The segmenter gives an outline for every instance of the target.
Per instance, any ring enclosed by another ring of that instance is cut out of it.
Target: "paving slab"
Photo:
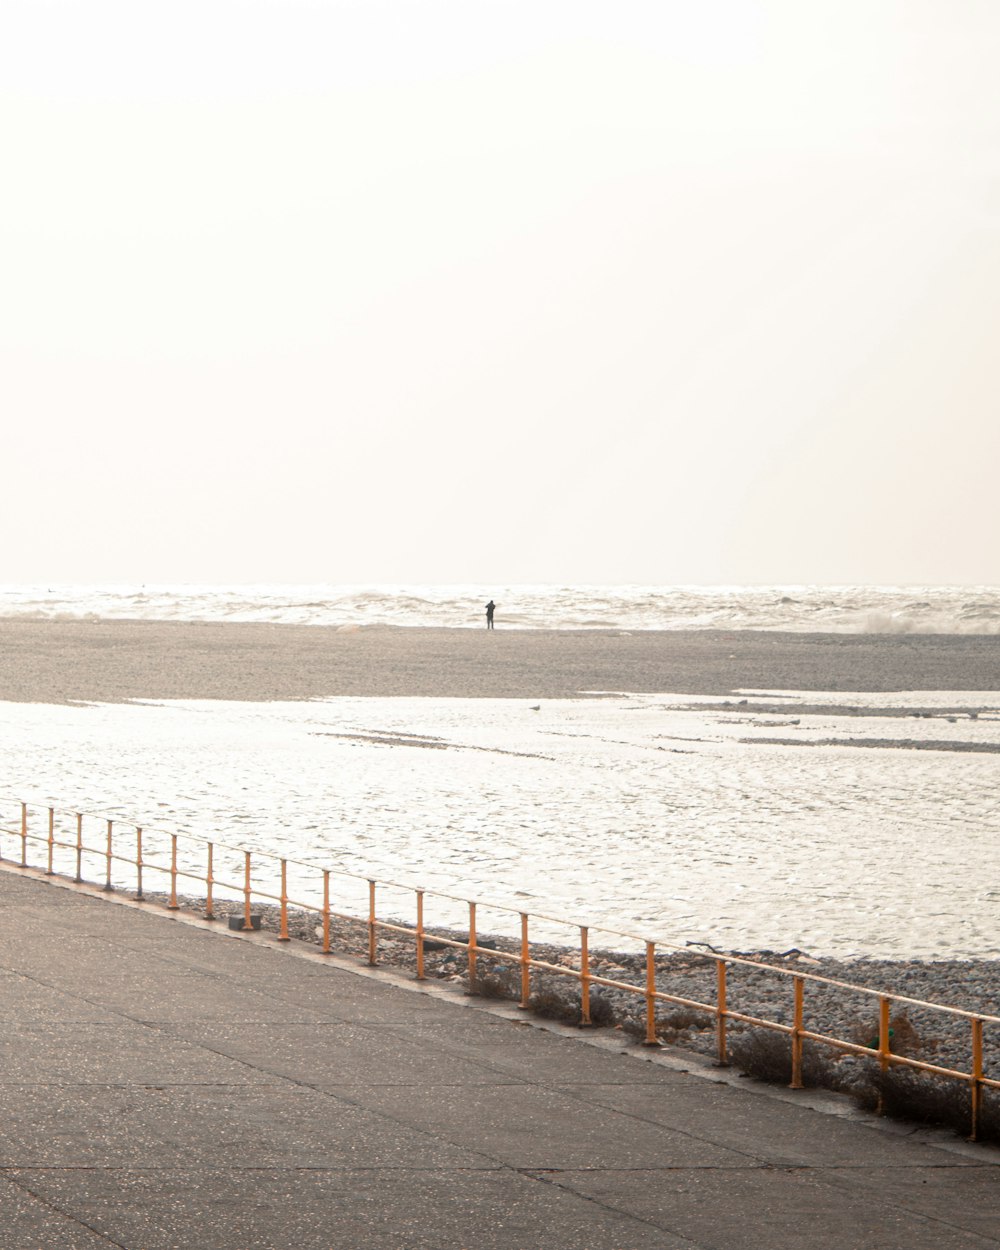
[[[765,1159],[769,1165],[783,1167],[873,1166],[886,1158],[886,1145],[882,1132],[858,1133],[858,1123],[832,1116],[808,1106],[770,1098],[734,1097],[730,1085],[703,1080],[695,1084],[682,1073],[668,1073],[669,1080],[655,1086],[574,1084],[559,1087],[589,1100],[592,1104],[671,1128],[686,1129],[693,1123],[710,1123],[711,1140],[750,1157]],[[941,1161],[941,1150],[914,1140],[907,1151],[907,1167]],[[976,1167],[974,1158],[956,1156],[950,1160],[951,1168]]]
[[[863,1195],[867,1200],[901,1207],[930,1217],[944,1227],[953,1226],[995,1241],[1000,1237],[1000,1169],[990,1165],[978,1166],[970,1162],[970,1166],[960,1169],[931,1165],[926,1167],[900,1168],[872,1165],[863,1167],[826,1170],[823,1178],[826,1183],[849,1190],[854,1196]]]
[[[302,1008],[318,1018],[356,1022],[398,1023],[404,1030],[421,1012],[436,1010],[434,997],[416,995],[388,981],[382,981],[383,993],[374,997],[370,991],[369,969],[360,961],[325,960],[318,950],[295,944],[297,967],[295,978],[288,978],[287,950],[270,937],[232,937],[221,932],[204,934],[209,947],[173,952],[157,947],[156,954],[167,965],[216,976],[222,975],[233,986],[245,986],[248,992],[264,994],[291,1009]],[[226,954],[213,958],[212,947],[225,946]],[[228,953],[231,947],[237,950],[237,958]]]
[[[495,1086],[437,1087],[355,1087],[342,1093],[408,1127],[423,1129],[470,1150],[481,1151],[511,1167],[521,1169],[593,1167],[597,1169],[614,1168],[753,1166],[756,1162],[702,1137],[674,1130],[594,1106],[588,1102],[541,1086],[519,1084]]]
[[[53,1207],[48,1199],[35,1195],[8,1179],[0,1177],[0,1250],[33,1250],[37,1247],[46,1250],[110,1250],[107,1238],[90,1229],[76,1217]]]
[[[90,1250],[94,1245],[149,1250],[205,1245],[217,1250],[553,1250],[700,1250],[811,1245],[820,1249],[959,1250],[1000,1245],[998,1151],[920,1132],[888,1131],[872,1118],[822,1114],[815,1095],[778,1094],[711,1069],[687,1074],[675,1058],[617,1044],[610,1033],[535,1026],[513,1008],[340,961],[261,935],[243,936],[197,921],[2,869],[0,895],[0,1250]]]
[[[15,1023],[30,1023],[45,1019],[57,1020],[67,1027],[82,1021],[114,1023],[118,1015],[77,995],[21,973],[0,971],[0,1026]]]
[[[67,1028],[56,1022],[8,1025],[0,1033],[0,1085],[47,1083],[62,1085],[113,1084],[252,1084],[267,1080],[251,1066],[175,1037],[166,1045],[158,1032],[121,1016],[111,1023],[74,1020]]]
[[[824,1183],[821,1174],[812,1169],[766,1168],[750,1169],[687,1169],[619,1172],[586,1170],[548,1175],[550,1182],[604,1206],[637,1216],[675,1236],[684,1237],[706,1250],[799,1250],[806,1244],[813,1250],[885,1250],[913,1246],[947,1250],[983,1250],[997,1244],[995,1237],[985,1238],[949,1223],[882,1201],[878,1195],[846,1192]]]
[[[134,1019],[146,1022],[174,1022],[182,1025],[199,1021],[238,1021],[248,1025],[260,1022],[280,1022],[292,1015],[295,1019],[319,1023],[338,1019],[336,1014],[318,1005],[290,1005],[284,1000],[261,989],[250,989],[246,984],[198,974],[166,975],[151,973],[147,981],[141,972],[110,979],[95,998],[101,1005]]]
[[[667,1076],[666,1070],[643,1060],[644,1050],[636,1046],[630,1055],[623,1046],[613,1051],[580,1045],[587,1039],[587,1030],[568,1030],[557,1033],[534,1027],[528,1017],[512,1012],[497,1016],[474,1010],[455,1012],[447,1030],[441,1030],[432,1018],[421,1017],[409,1023],[388,1022],[386,1028],[417,1046],[431,1046],[455,1057],[489,1062],[497,1072],[520,1080],[561,1082],[570,1071],[576,1081],[615,1082],[641,1084],[662,1082]]]
[[[468,1150],[450,1146],[438,1135],[432,1137],[330,1094],[281,1083],[273,1086],[142,1087],[68,1086],[24,1087],[4,1090],[5,1121],[0,1146],[0,1165],[60,1168],[174,1168],[198,1166],[207,1169],[290,1167],[295,1168],[404,1167],[433,1159],[437,1166],[476,1166]],[[484,1160],[479,1166],[495,1166],[494,1161]]]
[[[261,1071],[321,1088],[358,1084],[386,1087],[422,1085],[429,1088],[510,1082],[484,1055],[481,1061],[466,1057],[458,1058],[426,1046],[420,1046],[375,1027],[337,1022],[319,1024],[294,1020],[278,1024],[262,1023],[249,1030],[237,1024],[208,1024],[198,1020],[182,1029],[186,1038],[217,1053],[260,1067]]]
[[[522,1250],[689,1250],[694,1243],[635,1218],[510,1171],[368,1170],[357,1171],[261,1170],[227,1173],[224,1185],[216,1174],[193,1171],[90,1173],[79,1181],[62,1173],[26,1171],[17,1175],[20,1182],[119,1245],[146,1250],[176,1250],[180,1247],[211,1246],[213,1250]]]
[[[362,1025],[397,1026],[401,1035],[407,1036],[418,1019],[424,1015],[434,1016],[441,1005],[433,996],[413,993],[408,989],[382,983],[382,994],[373,997],[369,988],[370,984],[361,965],[356,967],[361,977],[332,963],[319,966],[323,976],[320,980],[289,984],[287,980],[276,976],[272,984],[265,981],[267,991],[282,1002],[290,1013],[321,1012],[324,1018]]]

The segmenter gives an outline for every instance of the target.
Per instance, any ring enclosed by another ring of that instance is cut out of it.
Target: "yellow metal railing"
[[[977,1013],[728,954],[708,953],[602,926],[598,932],[644,948],[644,982],[639,985],[598,973],[591,952],[592,926],[576,925],[561,918],[500,905],[479,903],[448,893],[328,868],[189,835],[153,830],[101,816],[7,800],[7,811],[0,823],[0,859],[24,868],[40,869],[43,860],[45,874],[71,876],[74,881],[100,882],[106,890],[126,887],[142,901],[149,872],[166,878],[167,909],[180,908],[179,881],[197,882],[206,919],[215,919],[216,900],[222,893],[242,905],[244,931],[253,929],[253,900],[278,905],[278,941],[289,941],[289,909],[319,916],[319,945],[324,954],[332,953],[332,920],[352,921],[366,928],[368,964],[377,965],[380,932],[414,939],[417,979],[425,978],[425,943],[464,952],[469,993],[476,993],[481,958],[516,966],[520,972],[520,1008],[530,1007],[533,972],[548,973],[577,980],[580,988],[580,1024],[591,1024],[591,990],[597,985],[643,998],[645,1045],[658,1045],[656,1012],[658,1003],[682,1007],[714,1018],[717,1063],[729,1062],[728,1026],[731,1021],[790,1037],[792,1088],[803,1088],[803,1044],[811,1042],[877,1061],[883,1073],[900,1066],[966,1084],[971,1092],[971,1140],[977,1138],[983,1089],[1000,1089],[1000,1081],[984,1073],[984,1026],[1000,1024],[1000,1017]],[[892,1052],[890,1023],[893,1005],[918,1008],[967,1021],[970,1032],[971,1066],[967,1072]],[[860,995],[878,1002],[878,1036],[869,1046],[805,1028],[806,986]],[[736,1011],[730,1005],[730,970],[760,970],[791,983],[791,1024]],[[657,985],[657,952],[683,952],[686,957],[715,964],[715,1002],[703,1002],[669,992]],[[568,962],[552,963],[534,955],[530,929],[532,919],[568,928],[578,935]],[[514,918],[520,937],[511,951],[481,945],[477,935],[479,907]],[[467,938],[453,937],[455,925],[428,929],[424,916],[428,898],[457,905],[466,913]],[[379,898],[388,892],[413,897],[414,923],[379,917]],[[331,879],[338,882],[346,897],[354,890],[354,910],[339,910],[332,905]],[[289,868],[293,869],[304,896],[295,898],[289,891]],[[20,853],[12,859],[6,852],[12,839]],[[181,842],[191,849],[182,858]],[[85,842],[87,829],[95,841]]]

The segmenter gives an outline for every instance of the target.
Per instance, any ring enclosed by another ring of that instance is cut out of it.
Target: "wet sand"
[[[0,700],[25,702],[116,701],[131,699],[207,698],[242,701],[297,700],[331,696],[568,698],[595,691],[664,692],[723,696],[742,689],[786,689],[824,691],[1000,690],[1000,637],[941,635],[848,635],[713,631],[656,632],[463,630],[434,628],[369,628],[347,631],[318,626],[114,621],[32,621],[0,619]]]

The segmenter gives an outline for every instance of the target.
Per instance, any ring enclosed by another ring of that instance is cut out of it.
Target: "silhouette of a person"
[[[495,605],[492,599],[486,604],[486,623],[487,629],[494,629],[494,617]]]

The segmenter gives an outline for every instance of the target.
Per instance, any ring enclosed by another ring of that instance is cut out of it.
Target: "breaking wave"
[[[499,628],[574,630],[743,630],[883,634],[1000,635],[1000,587],[661,586],[533,585],[259,585],[200,585],[0,586],[0,616],[51,621],[80,621],[105,619],[257,622],[357,628],[413,626],[460,628],[482,628],[485,601],[495,599]]]

